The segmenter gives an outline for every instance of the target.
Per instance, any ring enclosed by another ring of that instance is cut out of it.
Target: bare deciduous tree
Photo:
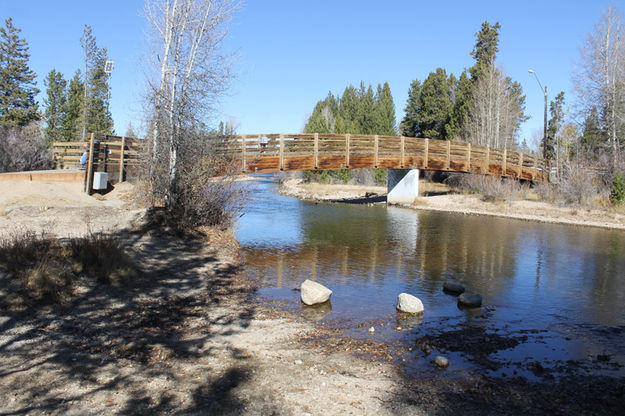
[[[472,144],[503,148],[514,148],[517,143],[517,134],[521,120],[525,120],[524,109],[524,98],[520,93],[520,87],[503,74],[493,62],[486,67],[483,74],[474,85],[472,92],[472,104],[466,124]]]
[[[182,202],[179,197],[184,193],[179,189],[180,173],[185,170],[183,164],[194,158],[191,152],[197,152],[197,140],[216,101],[228,86],[231,79],[232,57],[221,52],[222,41],[228,32],[228,25],[237,7],[235,0],[145,0],[145,15],[150,25],[153,45],[151,68],[156,68],[151,72],[150,93],[150,154],[151,178],[156,179],[152,188],[164,197],[169,207],[176,209]]]
[[[625,107],[624,103],[625,95],[625,35],[622,16],[616,7],[608,6],[602,15],[600,20],[589,34],[580,49],[580,57],[573,78],[578,99],[579,110],[582,116],[588,116],[594,106],[600,110],[602,122],[606,136],[605,138],[613,156],[612,164],[616,167],[619,150],[619,143],[623,140],[625,123]]]

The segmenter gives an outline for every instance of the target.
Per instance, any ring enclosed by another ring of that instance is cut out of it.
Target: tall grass
[[[1,286],[5,292],[1,303],[36,304],[36,305],[49,304],[61,305],[71,299],[78,279],[82,276],[104,284],[119,285],[132,284],[138,280],[140,273],[139,269],[125,250],[122,244],[113,237],[101,234],[91,234],[85,237],[63,241],[48,235],[26,232],[0,240],[0,276]]]

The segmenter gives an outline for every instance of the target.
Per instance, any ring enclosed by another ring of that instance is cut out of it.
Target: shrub
[[[122,244],[112,236],[103,234],[90,234],[85,237],[71,239],[67,245],[67,250],[64,251],[63,256],[72,261],[75,271],[82,272],[101,283],[106,283],[114,285],[125,285],[135,283],[139,275],[139,270],[125,250]]]
[[[34,122],[22,128],[14,127],[0,127],[0,172],[12,172],[34,170],[49,169],[52,165],[52,153],[50,148],[39,123]]]
[[[100,234],[92,234],[86,237],[73,239],[65,242],[44,234],[39,235],[29,232],[0,240],[0,273],[0,286],[7,289],[5,294],[0,297],[1,303],[6,305],[14,302],[32,304],[52,304],[61,305],[71,298],[76,278],[81,274],[98,282],[117,285],[135,282],[139,274],[139,270],[118,241],[113,237]]]
[[[619,205],[625,202],[625,177],[623,174],[617,173],[612,183],[611,201],[615,204]]]
[[[495,176],[472,174],[455,174],[448,177],[445,181],[448,185],[462,190],[469,193],[481,195],[481,199],[485,201],[505,201],[524,197],[529,187],[521,185],[519,181],[512,179],[495,177]]]

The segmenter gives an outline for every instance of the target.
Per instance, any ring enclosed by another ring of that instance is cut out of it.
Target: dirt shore
[[[453,193],[448,186],[436,183],[424,182],[419,184],[421,197],[413,204],[404,206],[415,209],[453,212],[470,215],[485,215],[511,218],[530,221],[596,227],[625,230],[625,208],[607,207],[603,209],[562,206],[534,200],[517,200],[492,202],[482,201],[478,195],[473,195]],[[298,179],[290,179],[281,184],[280,190],[282,194],[308,200],[335,202],[348,202],[373,203],[385,201],[386,188],[377,186],[345,185],[322,184],[316,183],[305,183]]]
[[[278,306],[259,302],[255,296],[254,283],[246,278],[232,231],[213,230],[208,242],[178,240],[142,228],[144,210],[133,208],[129,202],[132,186],[124,185],[103,197],[88,197],[74,184],[14,183],[0,182],[1,207],[0,228],[3,238],[27,230],[54,234],[59,237],[75,237],[91,231],[113,232],[123,242],[142,270],[142,282],[133,287],[118,287],[82,282],[72,303],[61,310],[53,308],[0,309],[0,414],[337,414],[424,413],[418,405],[393,402],[394,393],[400,391],[394,367],[388,363],[368,361],[352,356],[349,346],[329,352],[314,344],[327,331],[291,314],[277,311]],[[0,269],[0,289],[7,277]],[[350,347],[358,351],[358,343],[353,342]]]
[[[54,233],[59,237],[76,236],[91,231],[111,232],[123,243],[142,271],[138,284],[120,287],[84,281],[79,283],[71,303],[63,308],[30,307],[19,310],[0,308],[0,414],[170,414],[181,415],[196,414],[399,415],[440,414],[612,414],[621,409],[625,391],[623,380],[588,376],[531,382],[520,378],[489,378],[477,372],[460,377],[447,377],[431,363],[431,370],[414,379],[404,375],[399,364],[407,352],[384,344],[347,338],[338,330],[315,323],[277,303],[265,302],[256,295],[256,283],[248,279],[238,246],[230,230],[212,230],[207,241],[177,239],[146,227],[145,212],[129,203],[133,188],[125,184],[104,197],[85,197],[78,187],[50,184],[38,186],[0,183],[4,216],[0,216],[2,237],[24,229]],[[427,339],[427,348],[450,348],[445,331]],[[7,278],[0,270],[0,293],[6,286]]]

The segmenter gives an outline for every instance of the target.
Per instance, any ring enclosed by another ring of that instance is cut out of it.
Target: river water
[[[397,207],[312,203],[277,195],[278,185],[268,177],[253,183],[253,199],[237,225],[237,236],[245,253],[247,273],[261,282],[260,297],[281,301],[289,308],[301,312],[305,318],[342,329],[346,336],[383,342],[397,346],[396,360],[409,372],[432,370],[431,360],[437,353],[449,357],[452,363],[446,375],[463,374],[478,367],[495,375],[514,374],[531,378],[580,372],[622,377],[625,372],[625,232],[531,222],[509,219],[406,209]],[[312,279],[333,289],[331,304],[313,308],[300,304],[297,288],[306,279]],[[483,308],[468,310],[458,308],[456,298],[441,291],[446,279],[460,281],[470,292],[482,294]],[[422,300],[426,310],[421,318],[407,319],[395,310],[397,295],[402,292],[413,294]],[[484,352],[479,359],[469,351],[497,341],[514,340]],[[419,349],[424,337],[446,335],[446,342]],[[470,336],[474,345],[465,348],[448,338]]]

